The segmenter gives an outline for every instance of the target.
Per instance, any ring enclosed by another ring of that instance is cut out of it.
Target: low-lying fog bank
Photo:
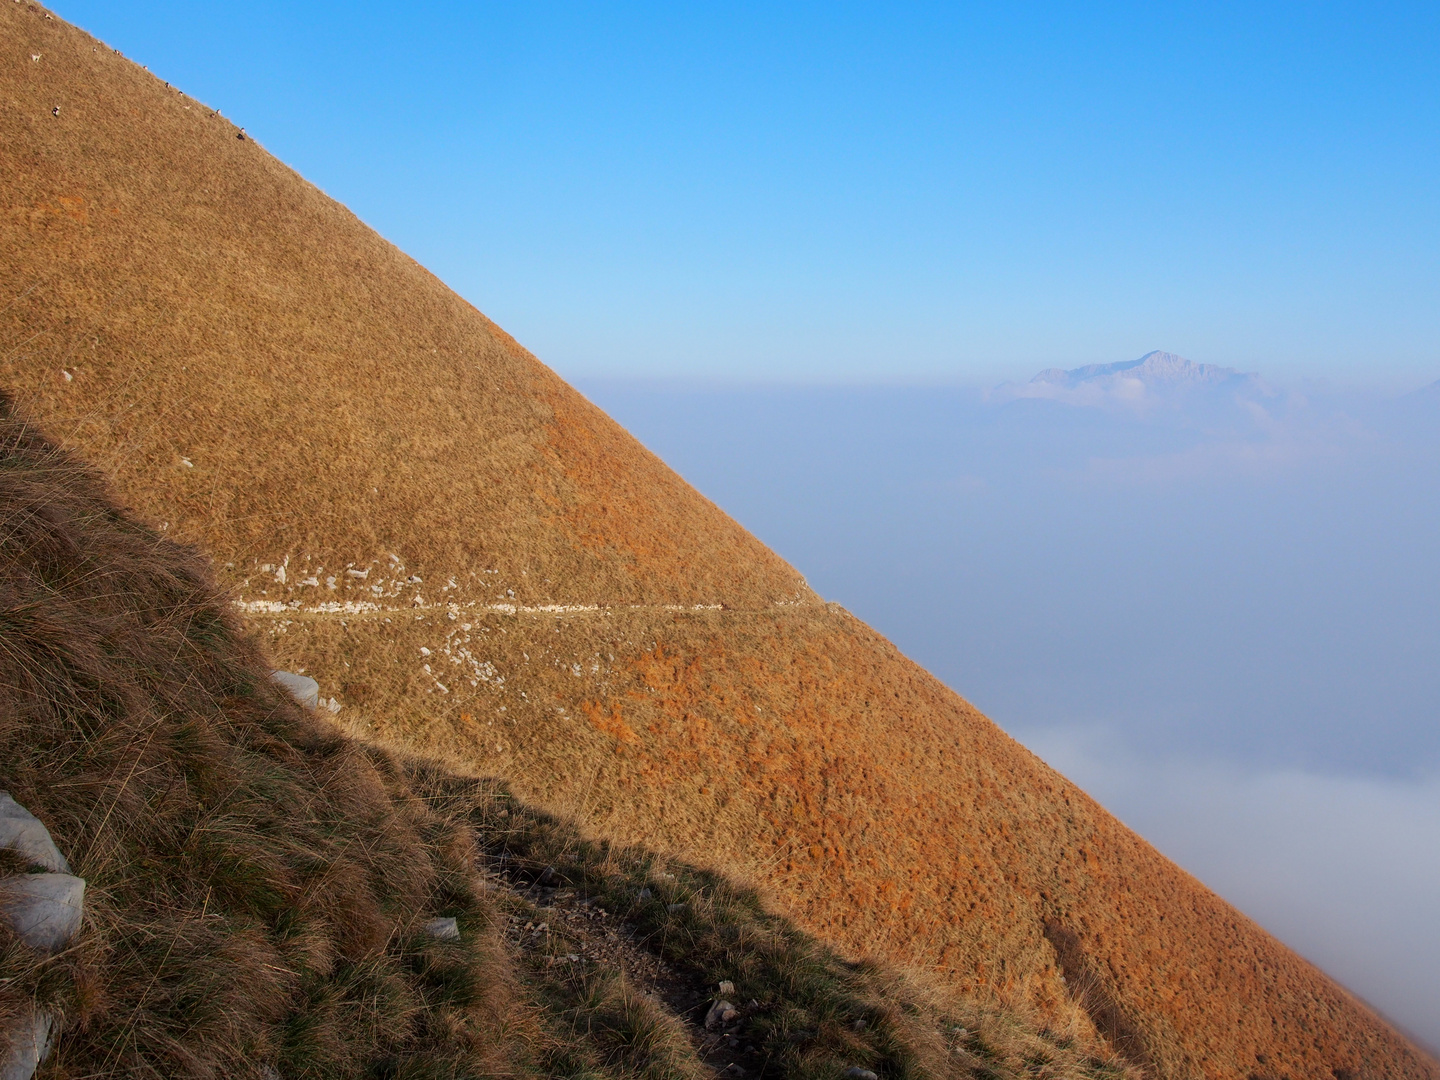
[[[1440,389],[1403,395],[1276,386],[1259,377],[1157,353],[1134,364],[1047,373],[1000,388],[715,386],[585,381],[580,387],[700,489],[801,569],[824,597],[843,603],[1090,791],[1173,858],[1433,1046],[1440,1040],[1440,927],[1424,915],[1440,906],[1440,723],[1440,560]]]

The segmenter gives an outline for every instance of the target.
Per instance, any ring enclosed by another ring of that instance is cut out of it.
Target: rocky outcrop
[[[0,792],[0,848],[21,856],[35,872],[10,874],[0,878],[0,914],[27,947],[51,955],[62,950],[77,938],[83,921],[84,879],[69,873],[70,866],[43,824],[5,792]],[[55,1028],[55,1018],[44,1008],[31,1007],[4,1034],[8,1048],[0,1059],[0,1080],[28,1080],[48,1054]]]
[[[318,682],[312,678],[284,670],[276,670],[271,673],[271,680],[283,688],[302,705],[308,708],[317,708],[320,702]]]

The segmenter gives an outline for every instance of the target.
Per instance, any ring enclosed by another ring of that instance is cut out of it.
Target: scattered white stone
[[[319,703],[319,684],[313,678],[282,670],[271,671],[271,680],[284,688],[302,705],[308,708],[317,708]]]
[[[425,925],[425,931],[427,935],[438,940],[460,940],[460,935],[457,919],[452,917],[431,919]]]
[[[59,873],[68,873],[71,868],[54,843],[44,824],[13,800],[8,792],[0,790],[0,848],[14,850],[33,864],[43,866],[49,871]]]
[[[65,873],[18,874],[0,879],[0,912],[11,925],[22,942],[34,949],[51,953],[58,952],[72,940],[79,931],[83,917],[84,879]]]

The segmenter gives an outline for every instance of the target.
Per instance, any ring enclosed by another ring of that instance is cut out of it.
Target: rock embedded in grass
[[[71,942],[78,933],[82,922],[85,880],[69,874],[43,873],[8,876],[0,880],[0,911],[24,944],[38,951],[50,953],[58,952]]]
[[[430,919],[425,925],[425,933],[432,938],[444,941],[459,940],[461,936],[456,917]]]
[[[285,689],[303,706],[314,709],[319,706],[319,685],[317,681],[307,676],[283,670],[271,671],[271,680]]]
[[[58,953],[75,939],[82,923],[85,881],[69,873],[70,867],[43,823],[5,792],[0,792],[0,848],[15,851],[35,867],[42,867],[48,872],[12,875],[0,879],[0,911],[24,945],[41,952]],[[54,1017],[50,1011],[32,1004],[13,1021],[7,1036],[8,1049],[0,1062],[0,1080],[28,1080],[48,1055],[54,1035]]]
[[[29,1080],[50,1051],[53,1035],[53,1017],[49,1011],[33,1006],[18,1017],[10,1031],[8,1052],[0,1060],[0,1080]]]
[[[16,851],[34,865],[42,866],[48,871],[68,874],[70,870],[68,863],[55,844],[44,824],[16,802],[8,792],[0,790],[0,848]]]

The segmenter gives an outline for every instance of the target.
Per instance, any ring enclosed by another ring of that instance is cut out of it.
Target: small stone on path
[[[738,1012],[730,1001],[723,1000],[717,1000],[707,1013],[704,1022],[704,1026],[707,1030],[714,1031],[738,1017]]]

